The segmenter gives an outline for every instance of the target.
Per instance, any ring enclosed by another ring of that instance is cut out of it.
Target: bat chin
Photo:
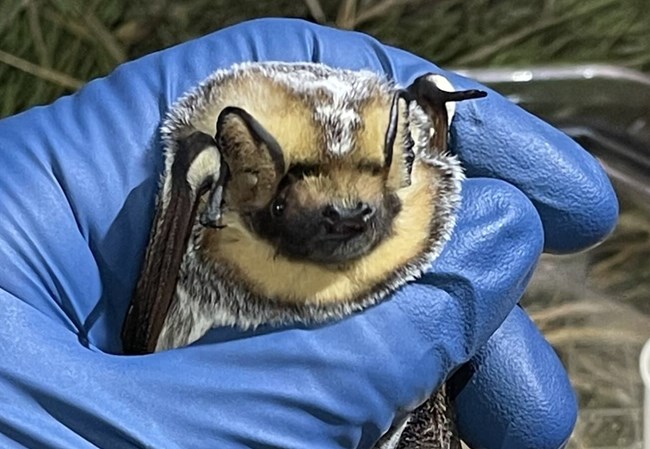
[[[379,244],[379,239],[366,235],[354,236],[343,239],[322,238],[313,240],[305,244],[292,248],[287,248],[281,252],[291,259],[328,266],[334,269],[344,268],[351,263],[362,258],[373,250]]]

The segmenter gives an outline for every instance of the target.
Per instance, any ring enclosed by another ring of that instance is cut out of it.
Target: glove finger
[[[491,449],[505,448],[518,449],[555,449],[563,446],[568,439],[576,422],[577,408],[576,398],[565,370],[554,350],[521,308],[515,308],[502,325],[469,363],[473,376],[456,399],[459,429],[463,438],[470,446]]]

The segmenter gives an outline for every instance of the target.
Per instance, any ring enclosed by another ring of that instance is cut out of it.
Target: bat
[[[342,318],[379,302],[405,283],[417,279],[440,253],[454,228],[463,177],[460,161],[448,151],[448,133],[456,102],[486,96],[479,90],[456,91],[446,78],[432,74],[422,75],[406,88],[371,70],[342,70],[317,63],[242,63],[214,73],[175,103],[161,127],[166,160],[154,220],[140,277],[121,332],[125,354],[144,354],[185,346],[197,340],[214,326],[235,326],[247,330],[261,325],[314,324]],[[449,398],[444,387],[381,439],[377,448],[459,448]]]

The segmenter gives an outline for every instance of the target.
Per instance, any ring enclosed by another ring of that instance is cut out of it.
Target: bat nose
[[[367,223],[375,213],[375,208],[364,202],[358,202],[355,206],[351,207],[344,206],[340,204],[331,204],[325,207],[322,212],[329,234],[346,235],[364,232],[367,228]]]
[[[374,215],[376,209],[364,202],[359,202],[353,207],[348,207],[338,204],[331,204],[325,207],[322,214],[328,219],[333,221],[346,220],[359,220],[366,221]]]

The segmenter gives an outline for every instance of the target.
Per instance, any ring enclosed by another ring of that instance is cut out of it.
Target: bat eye
[[[285,203],[281,199],[277,199],[272,203],[271,208],[271,212],[273,216],[277,217],[281,216],[284,211],[285,207]]]

